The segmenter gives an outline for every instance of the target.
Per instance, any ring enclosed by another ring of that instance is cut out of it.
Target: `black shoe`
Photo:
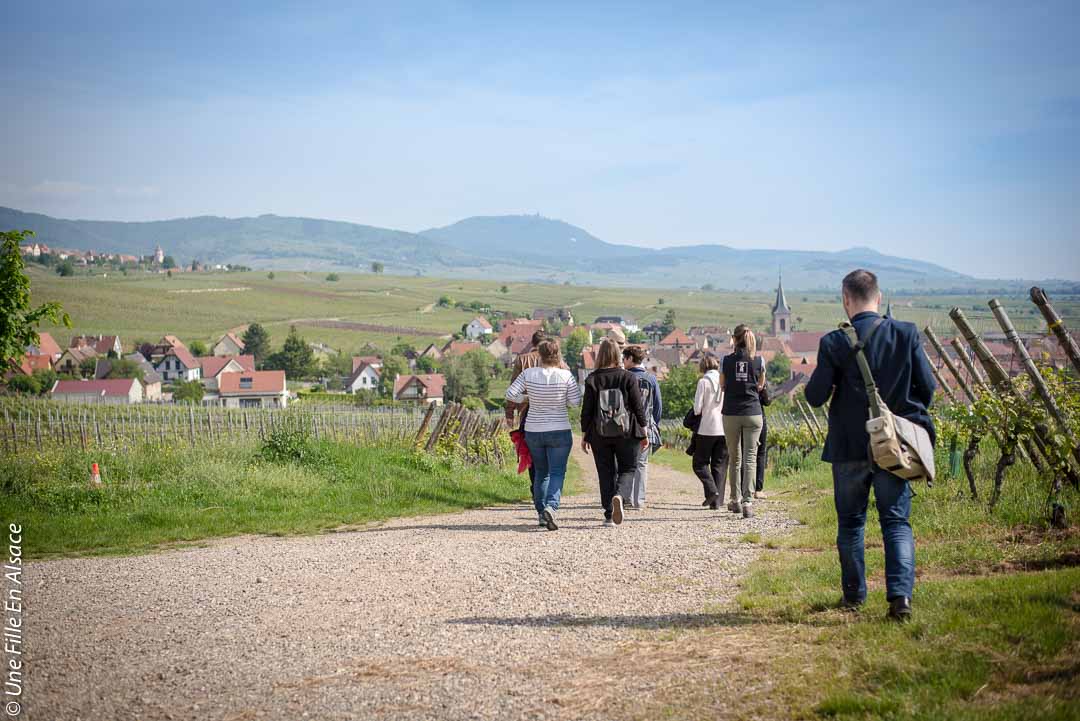
[[[718,494],[713,494],[708,497],[705,500],[702,504],[703,507],[707,507],[716,510],[719,506],[721,500]]]
[[[706,507],[710,505],[713,501],[714,496],[709,496],[703,501],[701,505],[702,507]]]
[[[889,605],[888,618],[902,622],[910,620],[912,613],[910,598],[906,597],[898,597],[890,600]]]
[[[837,603],[837,608],[847,611],[857,612],[861,610],[864,602],[860,601],[851,600],[843,596]]]

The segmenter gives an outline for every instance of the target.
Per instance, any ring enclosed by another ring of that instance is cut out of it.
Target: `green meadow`
[[[155,340],[167,332],[188,340],[214,341],[225,331],[256,321],[267,327],[275,344],[282,340],[290,325],[295,324],[306,338],[346,352],[359,351],[367,342],[386,350],[400,339],[421,347],[458,330],[475,315],[470,312],[435,305],[442,295],[457,301],[477,301],[511,314],[528,315],[537,307],[570,306],[577,320],[591,321],[600,315],[622,315],[642,326],[663,318],[669,309],[675,309],[678,326],[745,323],[767,330],[774,294],[683,289],[622,289],[534,283],[388,276],[365,273],[339,273],[339,281],[326,281],[326,273],[277,271],[272,281],[265,272],[157,275],[136,274],[78,275],[64,279],[38,266],[29,267],[35,301],[60,300],[73,319],[75,332],[119,334],[128,348],[137,340]],[[930,322],[948,333],[947,309],[958,304],[981,331],[997,330],[983,296],[899,296],[893,299],[894,315],[921,325]],[[830,330],[843,318],[838,293],[787,291],[798,329]],[[1037,329],[1040,321],[1029,301],[1020,296],[1003,298],[1019,329]],[[1060,313],[1080,327],[1080,299],[1055,299]],[[59,328],[56,333],[62,343],[73,332]]]

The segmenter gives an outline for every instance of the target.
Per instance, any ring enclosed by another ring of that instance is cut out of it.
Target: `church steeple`
[[[778,285],[776,293],[776,299],[772,311],[772,332],[774,336],[786,338],[790,336],[791,330],[791,309],[786,300],[782,283],[782,271],[778,279]]]

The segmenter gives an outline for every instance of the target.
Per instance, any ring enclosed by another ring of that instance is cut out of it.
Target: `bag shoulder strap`
[[[879,403],[879,393],[870,368],[864,352],[866,345],[886,318],[880,316],[873,324],[864,339],[859,340],[855,327],[848,322],[841,323],[840,328],[845,334],[855,356],[865,386],[870,408],[870,417],[875,418],[882,415]]]

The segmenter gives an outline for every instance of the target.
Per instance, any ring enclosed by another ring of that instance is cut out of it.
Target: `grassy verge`
[[[871,502],[866,535],[869,596],[865,610],[856,616],[833,608],[840,595],[830,471],[828,465],[812,460],[799,472],[768,477],[769,498],[802,524],[792,533],[776,540],[749,534],[742,541],[764,545],[762,554],[740,591],[737,609],[718,612],[717,625],[728,624],[737,615],[740,632],[764,638],[781,628],[784,644],[767,671],[775,677],[770,708],[795,718],[888,719],[1080,719],[1080,537],[1077,532],[1045,529],[1044,491],[1023,468],[1010,477],[998,509],[990,515],[984,505],[957,496],[960,480],[918,488],[911,515],[918,549],[914,621],[902,626],[885,620],[884,555],[876,513]],[[669,701],[664,712],[675,718],[694,718],[700,698],[692,695],[689,702]],[[689,471],[689,458],[666,450],[656,460]],[[753,702],[747,706],[747,718],[762,710]],[[1076,509],[1075,491],[1067,500]]]
[[[22,523],[25,530],[25,552],[31,559],[63,554],[136,552],[163,545],[245,533],[280,534],[312,533],[336,527],[394,517],[449,511],[515,501],[528,497],[528,481],[507,470],[430,456],[399,447],[365,447],[325,441],[311,443],[297,460],[270,460],[253,444],[223,445],[204,448],[135,448],[123,453],[66,449],[0,457],[0,474],[5,488],[0,497],[0,519]],[[87,485],[88,468],[94,461],[100,464],[105,486],[96,490]]]

